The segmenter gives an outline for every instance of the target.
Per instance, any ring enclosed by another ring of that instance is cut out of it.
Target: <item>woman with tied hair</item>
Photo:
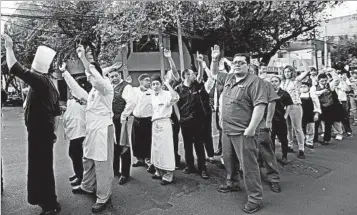
[[[304,66],[304,72],[297,76],[297,72],[296,72],[295,68],[289,65],[284,68],[282,76],[281,89],[287,91],[292,99],[293,103],[290,108],[286,118],[287,122],[288,132],[288,136],[289,146],[292,147],[293,139],[293,132],[295,132],[298,144],[299,151],[298,158],[303,159],[305,158],[304,147],[304,134],[302,128],[302,120],[303,110],[301,105],[302,103],[300,97],[300,88],[302,81],[310,72],[306,63],[307,62],[302,61]]]

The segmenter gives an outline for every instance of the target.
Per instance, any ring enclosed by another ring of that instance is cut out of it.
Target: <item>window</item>
[[[138,41],[134,41],[133,44],[133,52],[158,52],[159,50],[159,40],[158,35],[145,35]]]

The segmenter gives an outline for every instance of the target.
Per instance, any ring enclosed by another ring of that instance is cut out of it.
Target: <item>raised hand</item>
[[[8,49],[12,49],[13,47],[13,41],[12,39],[9,35],[5,34],[1,37],[3,37],[5,41],[5,48]]]
[[[111,67],[112,70],[116,69],[120,69],[122,66],[123,65],[122,62],[118,62],[120,61],[116,62],[111,66]]]
[[[197,50],[197,60],[200,64],[201,63],[204,61],[203,56],[204,55],[200,54]]]
[[[218,60],[218,59],[220,55],[220,47],[217,45],[213,45],[215,46],[211,48],[212,53],[211,54],[213,60]]]
[[[168,58],[172,57],[171,52],[170,50],[166,49],[164,49],[164,55],[167,59]]]
[[[125,81],[129,83],[132,83],[132,77],[129,75],[126,79]]]
[[[84,45],[78,45],[77,49],[76,50],[78,57],[81,59],[85,57],[85,50],[83,46]]]
[[[60,65],[59,69],[62,73],[66,71],[66,64],[64,61],[61,66]]]

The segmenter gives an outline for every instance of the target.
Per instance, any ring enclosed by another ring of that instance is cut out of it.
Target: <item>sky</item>
[[[353,14],[357,14],[357,1],[345,1],[338,7],[332,9],[330,8],[326,10],[328,13],[332,15],[331,18],[334,18],[349,15]],[[7,14],[11,14],[14,13],[15,9],[7,9],[10,8],[16,8],[19,2],[22,2],[20,1],[6,1],[2,0],[1,3],[1,13]],[[7,17],[1,17],[1,33],[3,33],[3,28],[5,23],[4,19],[7,19]]]

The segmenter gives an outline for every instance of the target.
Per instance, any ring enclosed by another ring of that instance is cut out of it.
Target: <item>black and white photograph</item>
[[[145,0],[125,1],[34,0],[30,1],[1,1],[1,204],[1,215],[86,215],[91,214],[124,215],[357,215],[357,1],[204,1],[200,0],[182,1]]]

